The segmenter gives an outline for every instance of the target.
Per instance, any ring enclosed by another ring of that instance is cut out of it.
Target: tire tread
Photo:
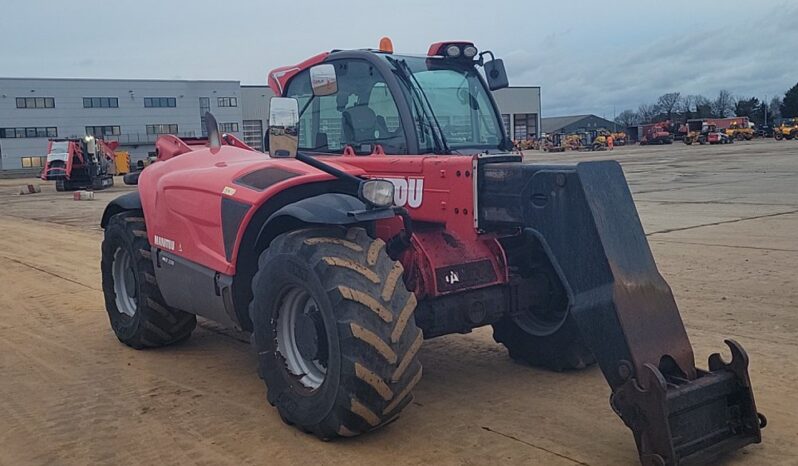
[[[413,318],[416,302],[415,295],[408,291],[401,280],[402,266],[388,257],[383,240],[370,238],[363,228],[318,228],[291,232],[277,237],[259,259],[259,269],[253,280],[253,295],[257,297],[257,288],[268,272],[271,258],[281,254],[293,253],[319,276],[333,306],[340,340],[341,370],[338,394],[332,410],[320,422],[305,426],[293,414],[290,408],[280,403],[281,395],[268,390],[268,399],[278,407],[281,417],[302,430],[310,432],[323,439],[355,436],[385,425],[394,420],[412,398],[412,390],[421,378],[421,365],[417,358],[423,337]],[[276,369],[264,366],[274,363],[274,355],[260,356],[259,372],[262,376]],[[255,300],[249,306],[253,323],[261,322]]]

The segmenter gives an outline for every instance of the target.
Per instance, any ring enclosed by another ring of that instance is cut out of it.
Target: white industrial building
[[[0,78],[0,170],[35,169],[43,165],[49,138],[81,137],[88,134],[120,143],[119,150],[128,151],[135,162],[154,152],[154,143],[159,135],[167,133],[187,137],[204,136],[204,113],[209,110],[220,124],[222,130],[236,135],[255,148],[262,149],[262,137],[267,124],[269,99],[274,95],[268,86],[243,86],[237,81],[135,80],[107,79],[76,79]],[[530,135],[539,135],[540,121],[540,87],[511,87],[494,92],[507,131],[513,139],[523,139]]]

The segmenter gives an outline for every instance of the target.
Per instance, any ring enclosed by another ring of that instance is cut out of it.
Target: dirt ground
[[[637,464],[633,437],[608,406],[609,390],[597,367],[578,373],[551,373],[514,364],[492,339],[490,329],[427,341],[420,354],[425,371],[414,400],[398,421],[375,433],[346,441],[321,442],[282,424],[276,411],[266,403],[264,387],[255,372],[256,361],[248,344],[203,325],[185,345],[140,352],[121,345],[110,331],[102,299],[99,268],[99,218],[106,202],[130,187],[118,187],[98,194],[95,201],[77,202],[46,184],[39,195],[15,196],[20,180],[1,180],[0,185],[0,464],[402,464],[489,464],[602,465]],[[725,146],[628,147],[595,154],[530,154],[529,159],[565,162],[612,157],[622,161],[660,269],[673,288],[701,367],[709,353],[724,348],[723,338],[734,337],[746,347],[751,357],[751,374],[759,409],[770,418],[762,443],[729,456],[724,464],[798,464],[798,149],[797,142],[754,141]]]

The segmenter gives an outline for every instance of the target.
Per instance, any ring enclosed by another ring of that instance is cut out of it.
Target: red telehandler
[[[57,191],[68,191],[82,189],[100,190],[113,186],[113,175],[116,169],[114,149],[118,146],[118,142],[108,142],[89,136],[82,138],[56,139],[49,140],[48,153],[45,166],[41,175],[41,179],[47,181],[55,181]]]
[[[265,155],[230,135],[220,134],[213,115],[206,114],[208,141],[198,146],[169,135],[158,140],[158,162],[142,170],[136,191],[111,201],[103,215],[102,278],[107,314],[119,340],[134,348],[152,348],[184,341],[194,329],[197,315],[250,332],[269,400],[286,423],[324,439],[355,436],[388,424],[408,405],[422,372],[417,352],[425,339],[492,324],[495,337],[516,360],[556,370],[580,369],[597,362],[612,390],[611,407],[633,432],[642,464],[665,465],[713,461],[717,456],[759,441],[765,418],[756,411],[744,348],[730,339],[731,361],[712,354],[707,371],[698,368],[671,290],[657,269],[620,165],[612,161],[559,165],[530,165],[514,154],[491,91],[508,86],[502,61],[466,42],[434,43],[425,56],[394,55],[390,41],[382,40],[380,50],[335,50],[269,73],[269,84],[277,96],[271,100]]]

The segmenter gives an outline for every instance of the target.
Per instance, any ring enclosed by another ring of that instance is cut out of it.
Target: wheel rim
[[[288,373],[298,380],[303,387],[312,391],[318,389],[326,379],[329,353],[326,331],[321,313],[317,303],[307,290],[298,286],[292,286],[284,291],[278,305],[276,329],[277,350],[284,360]]]
[[[117,309],[120,313],[132,318],[136,313],[138,298],[138,286],[132,259],[129,251],[125,248],[118,248],[114,254],[112,272],[116,298],[115,299]]]
[[[552,334],[558,330],[565,322],[568,316],[568,304],[552,282],[552,277],[545,273],[539,273],[530,277],[530,283],[543,284],[542,291],[546,296],[540,304],[535,306],[530,306],[521,314],[515,317],[516,323],[529,334],[537,336],[547,336]],[[537,295],[539,300],[541,295]]]

